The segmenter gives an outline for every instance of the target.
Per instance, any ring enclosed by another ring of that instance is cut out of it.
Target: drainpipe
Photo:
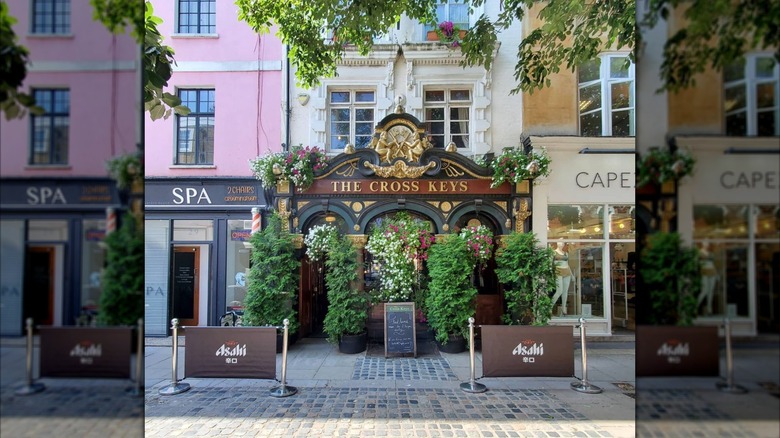
[[[291,131],[290,127],[291,117],[291,110],[290,103],[291,105],[290,92],[290,80],[291,80],[289,55],[290,49],[289,45],[285,45],[285,52],[286,72],[285,76],[286,84],[285,83],[286,91],[286,108],[285,115],[286,119],[285,128],[285,143],[283,144],[283,148],[286,152],[290,150],[290,137]]]

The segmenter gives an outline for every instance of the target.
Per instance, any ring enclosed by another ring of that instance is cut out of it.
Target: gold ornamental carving
[[[286,179],[281,179],[277,181],[277,193],[280,194],[290,194],[290,181]]]
[[[515,227],[515,231],[520,232],[524,232],[524,222],[527,218],[531,216],[531,212],[528,208],[528,199],[520,199],[520,203],[519,207],[515,213],[516,221]]]
[[[369,148],[374,149],[379,155],[383,163],[388,163],[397,158],[402,158],[410,162],[418,162],[422,152],[434,146],[424,137],[424,133],[409,122],[404,120],[398,120],[396,124],[384,130],[377,130],[379,136],[373,138]]]
[[[366,244],[367,244],[368,236],[366,235],[347,235],[346,237],[349,239],[353,246],[357,249],[364,249]]]
[[[302,234],[293,234],[292,237],[292,241],[295,249],[302,249],[304,246],[304,235]]]
[[[290,231],[289,219],[291,215],[291,211],[288,208],[288,199],[279,199],[279,215],[282,219],[282,226],[285,231],[288,232]]]
[[[388,178],[392,177],[401,179],[406,178],[417,178],[419,177],[428,170],[437,166],[433,161],[424,166],[409,166],[403,161],[397,161],[390,166],[377,166],[365,160],[364,165],[374,171],[378,177]]]

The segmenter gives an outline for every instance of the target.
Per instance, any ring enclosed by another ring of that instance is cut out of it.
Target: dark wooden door
[[[312,323],[313,287],[312,264],[308,257],[303,257],[301,265],[300,286],[298,315],[300,326],[299,333],[300,337],[304,337],[308,335],[312,332]]]
[[[173,273],[172,318],[178,318],[179,322],[179,326],[198,326],[199,280],[198,272],[199,260],[199,248],[192,246],[179,246],[174,248]]]
[[[28,247],[26,255],[24,281],[23,306],[24,322],[28,318],[33,318],[33,325],[52,325],[54,321],[54,276],[55,247]]]

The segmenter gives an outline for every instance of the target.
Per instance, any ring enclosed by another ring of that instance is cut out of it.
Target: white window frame
[[[758,135],[758,113],[774,111],[775,115],[775,130],[774,135],[780,135],[780,63],[774,61],[773,76],[769,78],[758,78],[756,64],[759,59],[764,58],[774,59],[771,54],[763,53],[754,53],[745,56],[744,75],[742,79],[726,82],[724,77],[723,90],[723,99],[724,103],[723,116],[723,131],[725,135],[746,135],[753,136]],[[726,111],[726,89],[745,86],[745,106],[731,111]],[[758,94],[756,90],[759,85],[774,83],[774,105],[770,108],[763,108],[759,111],[758,106]],[[726,132],[727,126],[726,121],[727,117],[742,112],[746,113],[746,133],[730,134]]]
[[[370,144],[370,138],[374,132],[374,127],[377,121],[377,90],[374,88],[350,88],[334,87],[328,89],[326,97],[327,105],[327,152],[338,153],[345,151],[344,148],[333,148],[332,136],[333,138],[332,128],[333,120],[331,110],[336,109],[349,109],[350,118],[349,123],[349,137],[346,144],[352,144],[355,148],[359,148],[356,141],[357,135],[355,126],[359,123],[370,123],[371,129],[366,147]],[[368,109],[372,110],[373,116],[370,122],[356,120],[356,109]],[[333,103],[331,99],[332,93],[350,93],[349,102],[343,103]],[[356,102],[355,97],[356,93],[373,93],[373,100],[370,102]],[[367,135],[361,135],[362,138]]]
[[[460,30],[467,30],[473,26],[474,26],[475,22],[484,12],[484,3],[475,7],[471,5],[465,0],[452,0],[448,1],[441,1],[435,6],[444,6],[445,10],[444,17],[440,18],[437,13],[437,24],[443,21],[452,21],[450,15],[450,4],[466,4],[470,9],[468,17],[468,23],[464,25],[463,23],[454,23],[459,26]],[[422,39],[426,40],[427,32],[436,29],[424,23],[421,25],[422,31]]]
[[[617,58],[626,58],[630,55],[627,53],[610,53],[599,56],[600,62],[599,75],[598,79],[582,83],[578,82],[578,133],[582,135],[581,117],[585,114],[590,114],[600,111],[602,116],[601,136],[613,136],[612,115],[613,111],[611,107],[612,98],[611,85],[624,82],[630,82],[630,102],[628,107],[619,109],[620,112],[626,111],[630,111],[632,115],[629,125],[629,136],[636,136],[636,80],[635,65],[632,61],[628,70],[628,78],[610,78],[610,68],[611,60]],[[579,110],[579,105],[581,101],[580,93],[583,88],[593,85],[599,83],[601,84],[601,104],[599,108],[583,113]]]
[[[473,149],[474,135],[474,127],[473,123],[474,117],[474,92],[473,87],[467,86],[451,85],[449,86],[434,86],[426,87],[423,91],[423,111],[424,121],[428,135],[432,135],[428,127],[429,120],[425,117],[428,109],[433,108],[444,108],[444,138],[442,148],[445,148],[452,140],[452,134],[450,131],[450,107],[468,107],[468,131],[467,136],[468,140],[464,147],[459,147],[458,151],[462,153]],[[444,95],[444,101],[427,101],[427,93],[432,91],[443,91]],[[451,91],[468,91],[469,95],[469,100],[451,100]]]

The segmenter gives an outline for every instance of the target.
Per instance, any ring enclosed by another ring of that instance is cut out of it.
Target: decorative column
[[[532,213],[528,207],[528,199],[524,198],[519,199],[519,204],[515,212],[516,223],[515,224],[515,232],[525,232],[525,220],[529,218]]]
[[[259,208],[255,207],[251,209],[252,217],[251,234],[255,234],[256,232],[260,231],[261,225],[261,217]]]
[[[115,209],[111,207],[106,207],[106,219],[107,217],[106,225],[106,229],[105,234],[107,236],[116,230],[117,222],[117,215]]]

